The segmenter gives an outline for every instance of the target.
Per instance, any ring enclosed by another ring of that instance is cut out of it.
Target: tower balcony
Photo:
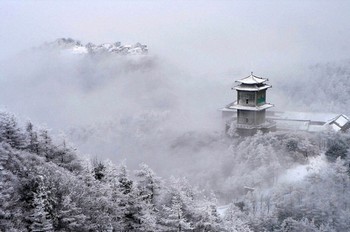
[[[239,103],[236,101],[232,103],[228,106],[228,108],[233,109],[240,110],[257,111],[265,110],[266,109],[270,108],[274,106],[273,104],[267,103],[261,105],[257,105],[253,106],[237,104]]]
[[[256,129],[268,129],[276,127],[276,123],[275,121],[266,119],[264,123],[258,124],[251,124],[237,123],[233,123],[234,127],[238,129],[249,129],[247,130]],[[232,120],[236,121],[235,118]]]
[[[275,122],[271,120],[266,120],[264,123],[256,125],[254,124],[246,124],[236,123],[235,126],[236,128],[243,129],[265,129],[272,128],[276,126],[276,122]]]

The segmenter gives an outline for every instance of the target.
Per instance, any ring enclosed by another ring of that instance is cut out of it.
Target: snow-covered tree
[[[6,112],[0,112],[0,142],[5,142],[11,145],[11,147],[18,149],[21,149],[25,147],[25,138],[23,134],[17,124],[17,122],[14,116]]]
[[[26,135],[27,144],[26,148],[29,152],[39,154],[39,146],[38,135],[34,128],[33,124],[30,122],[28,122],[26,126]]]
[[[40,155],[45,157],[50,160],[54,158],[53,155],[53,148],[52,139],[47,129],[40,129],[39,132],[39,153]]]
[[[34,194],[33,208],[32,213],[30,217],[31,224],[30,226],[30,230],[34,232],[54,231],[51,215],[50,216],[48,210],[51,206],[49,205],[48,198],[47,200],[48,196],[47,190],[44,185],[43,179],[40,175],[39,178],[39,186],[37,190]]]
[[[163,223],[165,227],[164,226],[165,231],[172,231],[176,232],[185,231],[189,231],[193,229],[191,224],[186,218],[184,214],[183,208],[183,204],[177,195],[174,195],[171,202],[171,206],[169,207],[164,206],[164,213],[165,217],[162,219],[162,223]]]
[[[312,220],[311,222],[306,218],[305,218],[300,221],[294,220],[294,219],[289,217],[284,220],[281,226],[281,229],[277,231],[284,232],[291,231],[291,232],[295,231],[296,232],[319,232],[319,230]]]
[[[216,232],[223,231],[224,229],[223,223],[219,215],[217,210],[216,201],[213,199],[201,199],[203,200],[197,200],[198,216],[195,221],[193,226],[195,231],[207,231]]]
[[[146,202],[154,205],[156,204],[155,199],[160,193],[160,180],[150,168],[145,164],[141,164],[140,166],[140,170],[136,170],[136,175],[138,178],[137,186],[139,190],[141,199]]]
[[[223,225],[226,231],[231,232],[252,232],[248,225],[247,215],[244,214],[239,207],[238,207],[234,204],[230,204],[228,208],[225,212],[223,219]]]

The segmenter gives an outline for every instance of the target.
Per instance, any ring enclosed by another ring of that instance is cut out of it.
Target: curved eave
[[[245,86],[237,85],[239,86],[234,86],[233,88],[240,91],[259,91],[273,87],[271,85],[267,85],[261,86],[259,87],[255,85],[249,86]]]
[[[266,78],[259,77],[252,74],[251,75],[247,77],[236,81],[236,82],[244,84],[261,84],[269,80]]]
[[[244,110],[255,111],[259,111],[267,109],[272,107],[275,105],[268,103],[263,104],[265,105],[255,106],[246,106],[237,104],[237,101],[235,102],[230,106],[228,107],[231,109]]]

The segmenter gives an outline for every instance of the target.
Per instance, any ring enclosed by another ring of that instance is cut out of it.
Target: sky
[[[148,45],[152,53],[169,60],[180,68],[199,74],[211,73],[216,75],[234,70],[239,67],[246,72],[251,70],[264,74],[273,69],[284,68],[303,63],[313,63],[323,61],[345,59],[349,53],[350,47],[348,40],[350,30],[349,1],[239,1],[6,1],[2,0],[0,4],[0,37],[1,49],[0,60],[8,57],[30,47],[39,45],[46,41],[51,41],[61,37],[69,37],[80,40],[85,43],[90,42],[99,43],[117,41],[124,43],[131,43],[140,42]]]

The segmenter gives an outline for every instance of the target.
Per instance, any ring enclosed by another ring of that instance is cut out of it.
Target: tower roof
[[[273,87],[271,85],[263,84],[265,85],[251,84],[239,84],[241,85],[234,86],[230,89],[235,89],[239,91],[239,90],[244,91],[259,91]]]
[[[235,81],[243,84],[260,84],[265,82],[269,80],[266,78],[264,78],[253,75],[253,72],[251,72],[251,75],[242,79]]]

